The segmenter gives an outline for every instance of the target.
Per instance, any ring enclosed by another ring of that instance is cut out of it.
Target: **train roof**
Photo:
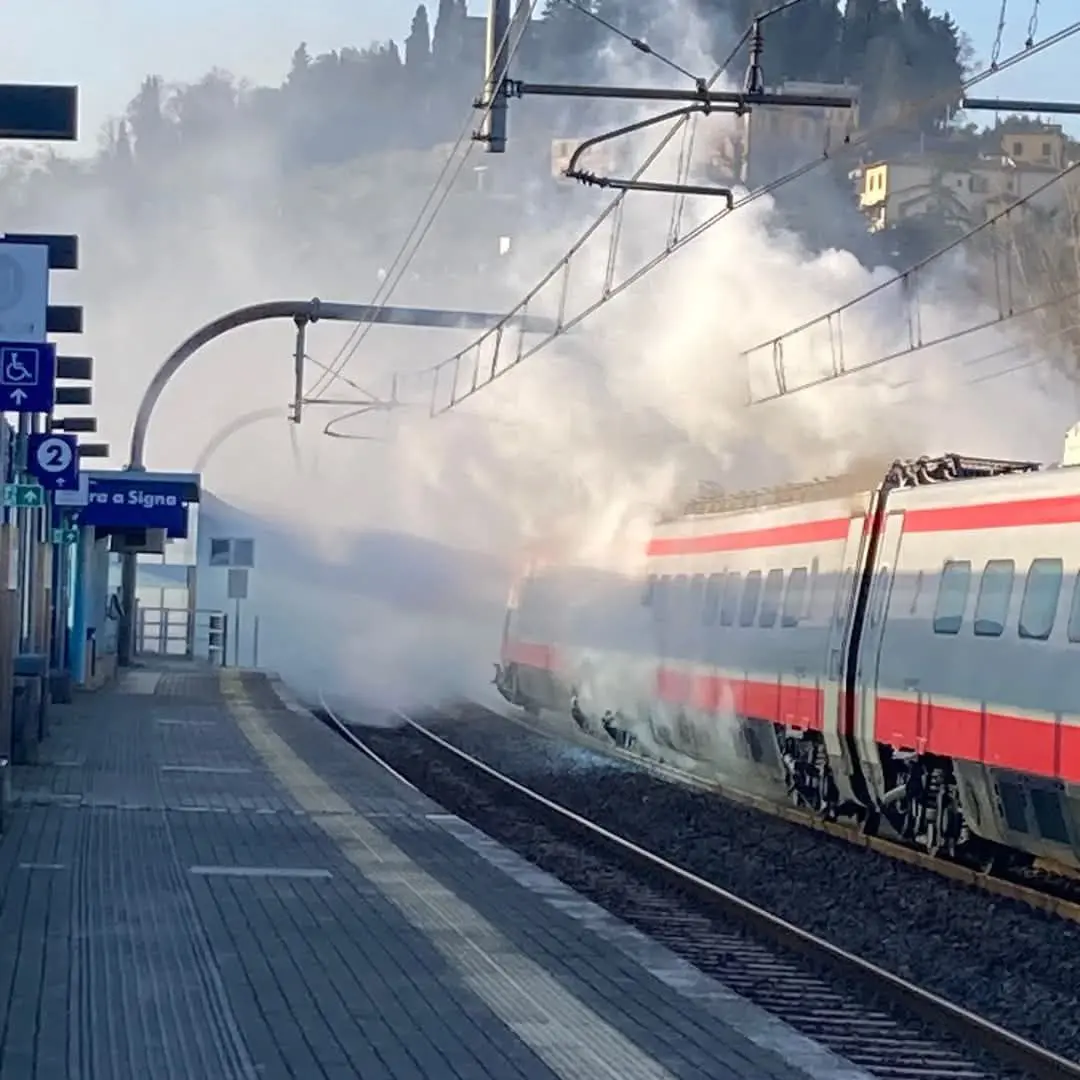
[[[941,456],[894,460],[891,465],[870,461],[860,463],[847,472],[833,476],[754,490],[727,492],[719,485],[703,482],[699,493],[675,512],[661,517],[662,523],[688,518],[754,509],[774,508],[802,503],[842,498],[878,489],[910,488],[925,485],[1038,471],[1043,466],[1038,462],[967,457],[959,454],[945,454]]]

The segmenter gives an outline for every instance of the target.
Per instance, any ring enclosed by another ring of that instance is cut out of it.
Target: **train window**
[[[870,603],[870,626],[875,627],[880,623],[884,610],[886,597],[888,593],[889,573],[889,567],[882,567],[875,576]]]
[[[642,595],[641,602],[642,606],[651,607],[653,603],[656,584],[656,575],[649,575],[646,580],[645,586]]]
[[[924,571],[919,570],[916,576],[909,613],[912,617],[917,614],[918,606],[921,596],[924,579]]]
[[[805,608],[799,618],[809,620],[816,619],[816,605],[820,591],[821,579],[819,572],[820,560],[816,557],[811,560],[809,576],[809,588],[807,592]]]
[[[1074,583],[1069,620],[1067,630],[1069,642],[1074,643],[1080,642],[1080,573],[1078,573]]]
[[[686,621],[696,623],[702,620],[703,605],[705,585],[705,575],[697,574],[690,579],[690,587],[686,617]]]
[[[725,579],[720,611],[720,622],[722,626],[729,627],[733,625],[738,608],[738,601],[741,584],[741,574],[736,571],[729,571]]]
[[[1063,564],[1062,559],[1040,558],[1033,561],[1027,575],[1019,620],[1019,634],[1024,639],[1046,640],[1052,631],[1062,584]]]
[[[654,584],[653,606],[655,621],[662,622],[667,620],[670,603],[670,592],[671,578],[664,574]]]
[[[758,606],[762,585],[762,575],[760,570],[749,571],[746,577],[739,608],[739,626],[744,627],[749,627],[753,625]]]
[[[839,588],[835,598],[834,619],[836,630],[842,630],[846,622],[849,607],[850,593],[852,583],[853,573],[850,569],[844,571],[839,583]]]
[[[960,630],[966,608],[971,576],[971,563],[967,560],[950,560],[945,563],[941,574],[933,621],[934,633],[956,635]]]
[[[782,569],[772,569],[767,573],[762,594],[759,626],[766,628],[772,628],[775,624],[780,611],[781,600],[783,594],[784,574]]]
[[[781,623],[782,627],[796,627],[803,612],[803,603],[807,585],[808,575],[807,567],[796,567],[790,572],[786,591],[784,596]],[[816,578],[817,565],[815,560],[814,570]]]
[[[679,624],[686,618],[686,606],[689,578],[685,574],[674,576],[669,594],[669,613],[672,620]]]
[[[976,603],[974,627],[974,635],[996,637],[1002,635],[1008,612],[1014,579],[1015,565],[1013,560],[996,559],[988,561],[982,574]]]
[[[709,576],[706,583],[702,616],[702,620],[705,625],[714,625],[717,619],[720,597],[723,586],[724,574],[715,574]]]

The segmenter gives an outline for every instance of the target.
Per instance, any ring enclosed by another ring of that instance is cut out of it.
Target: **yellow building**
[[[1002,132],[1000,157],[977,157],[937,153],[914,154],[887,161],[874,162],[853,173],[860,206],[872,231],[882,230],[908,217],[934,212],[970,228],[1015,202],[1030,196],[1065,165],[1066,142],[1060,126],[1041,130]],[[1056,208],[1068,197],[1070,186],[1062,181],[1030,200],[1030,205],[1046,209]]]
[[[1018,165],[1047,167],[1060,170],[1065,167],[1066,149],[1066,139],[1061,125],[1044,125],[1040,130],[1004,130],[1001,137],[1001,149],[1003,157],[1009,158]]]

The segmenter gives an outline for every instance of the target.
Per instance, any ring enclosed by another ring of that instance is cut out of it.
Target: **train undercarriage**
[[[931,854],[957,857],[974,839],[965,820],[960,801],[958,785],[949,759],[928,755],[893,751],[888,747],[879,746],[887,784],[887,793],[881,801],[881,813],[900,837],[910,841]]]
[[[876,805],[842,799],[820,733],[784,727],[772,724],[788,798],[796,806],[829,821],[854,821],[866,835],[892,836],[934,856],[955,860],[983,871],[1030,861],[1011,849],[983,840],[971,831],[965,819],[951,760],[897,750],[878,744],[886,794]],[[640,750],[632,725],[616,710],[584,709],[578,694],[547,679],[538,684],[527,683],[515,663],[496,665],[493,683],[504,699],[534,717],[546,708],[568,715],[583,733],[625,750]],[[761,746],[764,724],[742,723],[744,737],[754,744],[747,751],[747,761],[760,766],[765,764],[753,749]]]
[[[965,821],[960,803],[958,786],[949,760],[926,755],[897,753],[887,746],[878,746],[884,770],[887,794],[873,806],[867,802],[841,801],[823,740],[818,732],[793,731],[776,724],[777,741],[780,747],[788,793],[795,805],[820,815],[826,820],[851,818],[859,822],[864,833],[877,836],[883,827],[898,838],[909,842],[933,855],[955,856],[974,839]]]

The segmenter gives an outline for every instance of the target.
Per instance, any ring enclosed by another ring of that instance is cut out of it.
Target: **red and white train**
[[[759,494],[700,501],[658,526],[647,549],[647,581],[575,567],[547,566],[522,580],[508,608],[496,685],[510,702],[530,710],[567,709],[583,728],[644,752],[714,771],[730,786],[780,801],[792,799],[831,817],[855,817],[869,830],[889,831],[936,853],[1023,853],[1080,868],[1080,469],[949,456],[894,464],[874,488],[846,477]]]

